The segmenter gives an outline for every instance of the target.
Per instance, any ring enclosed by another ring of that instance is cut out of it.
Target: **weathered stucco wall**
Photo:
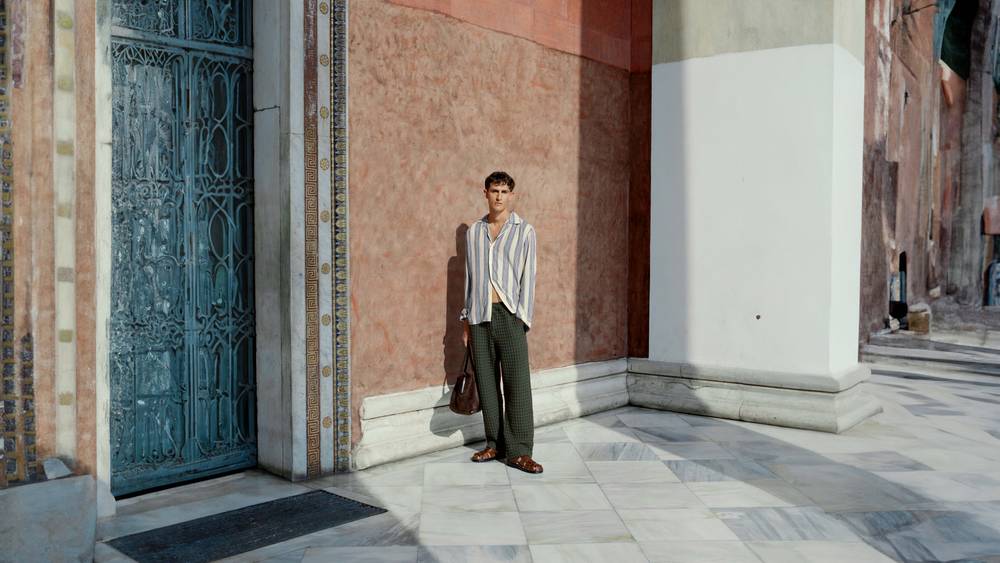
[[[461,370],[463,352],[458,314],[463,304],[465,228],[486,212],[481,182],[493,169],[507,170],[517,180],[518,212],[538,230],[538,275],[536,315],[529,337],[533,370],[625,356],[626,348],[627,283],[626,208],[631,171],[629,159],[629,72],[423,10],[366,0],[352,3],[350,18],[350,165],[352,324],[352,396],[355,410],[363,397],[436,385]]]
[[[630,12],[633,5],[649,5],[649,0],[388,0],[393,3],[438,12],[481,27],[528,39],[545,46],[626,69],[630,68],[631,51]]]
[[[936,25],[938,37],[946,33],[947,17],[938,14],[936,5],[917,10],[902,0],[872,0],[867,3],[866,36],[865,131],[865,165],[860,340],[866,340],[871,333],[884,327],[889,315],[889,287],[892,277],[900,271],[900,254],[906,253],[906,301],[910,306],[963,290],[949,281],[956,264],[969,261],[968,251],[956,257],[952,250],[955,228],[978,235],[978,218],[982,203],[970,202],[976,209],[971,219],[955,217],[962,178],[962,147],[963,121],[974,126],[984,116],[966,116],[967,83],[941,60],[934,43]]]

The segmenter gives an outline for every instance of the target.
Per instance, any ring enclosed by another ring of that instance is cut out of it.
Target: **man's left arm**
[[[536,234],[534,228],[530,228],[522,241],[525,246],[523,250],[524,260],[520,281],[520,293],[517,307],[518,315],[526,325],[526,329],[530,329],[533,315],[534,303],[537,259],[536,252]]]

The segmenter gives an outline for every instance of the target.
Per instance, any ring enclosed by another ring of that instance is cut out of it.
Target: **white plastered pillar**
[[[636,404],[781,425],[840,432],[878,411],[881,407],[863,391],[868,370],[858,363],[864,59],[864,0],[721,0],[709,3],[692,0],[654,0],[654,64],[652,74],[651,274],[649,358],[631,361],[630,399]]]

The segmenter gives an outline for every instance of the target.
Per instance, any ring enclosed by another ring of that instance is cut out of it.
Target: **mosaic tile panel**
[[[18,363],[18,344],[15,337],[14,316],[14,293],[12,161],[11,125],[9,90],[11,86],[10,65],[11,60],[9,4],[4,0],[0,0],[0,419],[0,437],[2,441],[0,448],[0,486],[13,482],[33,479],[37,471],[35,451],[32,343],[30,335],[22,339],[20,370]]]

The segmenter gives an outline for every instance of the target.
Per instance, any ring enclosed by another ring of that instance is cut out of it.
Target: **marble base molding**
[[[860,365],[840,373],[823,376],[718,368],[650,361],[645,359],[618,359],[541,371],[532,375],[535,422],[536,427],[628,405],[836,433],[844,431],[882,410],[881,405],[864,390],[863,381],[871,374],[867,366]],[[360,412],[362,437],[353,452],[353,469],[358,470],[385,463],[482,440],[484,436],[481,415],[458,416],[448,409],[450,389],[435,387],[371,397],[364,399]]]
[[[837,433],[843,432],[882,410],[881,404],[865,391],[863,382],[870,376],[869,367],[860,364],[848,370],[828,375],[806,375],[710,367],[652,361],[643,359],[630,359],[628,381],[629,403],[636,406],[797,428]]]
[[[353,468],[358,470],[385,463],[482,440],[484,433],[481,415],[464,416],[452,413],[448,407],[450,389],[435,387],[365,398],[361,408],[362,439],[356,446],[352,456]],[[627,362],[624,358],[541,371],[532,374],[533,402],[536,427],[583,416],[627,405]]]

